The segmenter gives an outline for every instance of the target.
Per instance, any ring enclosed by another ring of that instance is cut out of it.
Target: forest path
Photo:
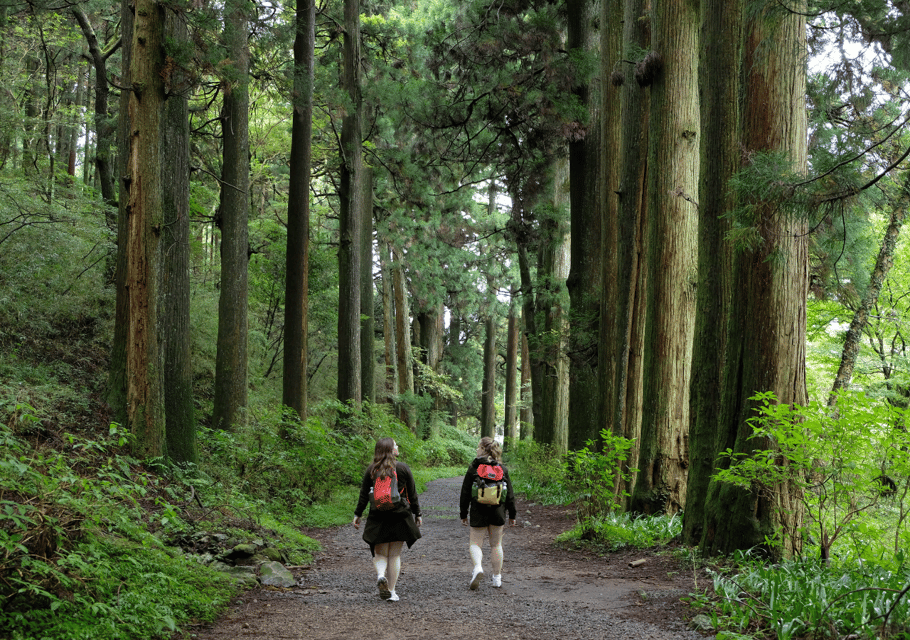
[[[493,588],[490,582],[489,547],[484,545],[484,568],[488,575],[476,592],[468,589],[472,566],[468,556],[468,530],[458,519],[458,499],[461,477],[432,481],[420,498],[423,515],[422,538],[402,553],[402,572],[396,589],[400,602],[380,600],[369,550],[361,538],[362,530],[350,526],[306,532],[323,544],[311,565],[297,572],[298,586],[288,589],[258,588],[237,599],[219,621],[197,632],[198,640],[250,639],[369,640],[511,638],[523,640],[698,639],[704,636],[686,627],[687,606],[679,599],[710,584],[707,578],[668,554],[632,551],[601,556],[554,546],[554,538],[573,525],[574,511],[565,507],[546,507],[517,499],[518,526],[505,529],[503,588]],[[628,563],[641,558],[646,562],[633,568]]]

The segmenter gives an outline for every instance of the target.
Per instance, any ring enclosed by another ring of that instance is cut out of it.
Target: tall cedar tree
[[[700,69],[702,126],[699,195],[699,281],[696,304],[696,319],[690,399],[690,451],[684,534],[690,544],[698,544],[703,531],[705,498],[719,447],[717,424],[721,422],[719,399],[723,388],[723,358],[718,356],[726,351],[726,322],[717,320],[727,318],[730,308],[732,251],[726,235],[730,225],[727,215],[735,204],[734,195],[728,184],[739,165],[739,74],[742,39],[742,2],[738,0],[705,0],[702,4],[702,23]]]
[[[304,420],[307,415],[307,361],[309,245],[310,209],[309,194],[312,160],[312,122],[315,57],[315,19],[316,9],[314,0],[297,0],[294,48],[294,76],[292,100],[292,124],[289,177],[285,296],[285,314],[282,403],[291,408]]]
[[[248,229],[250,177],[249,132],[249,71],[250,67],[248,2],[244,0],[228,0],[225,5],[225,20],[223,40],[229,62],[223,69],[223,103],[221,117],[223,148],[223,157],[220,206],[218,215],[221,234],[221,268],[215,382],[212,423],[215,428],[230,429],[240,423],[248,395],[248,274],[249,252]]]
[[[700,120],[698,94],[698,5],[687,0],[670,0],[654,6],[652,52],[645,58],[643,74],[652,74],[649,137],[647,203],[652,222],[647,240],[649,279],[645,336],[644,387],[641,446],[637,467],[639,471],[631,501],[631,510],[644,513],[674,513],[684,507],[688,456],[688,396],[694,321],[697,256],[697,209]]]
[[[759,240],[753,248],[739,252],[734,256],[731,310],[721,401],[721,448],[743,453],[774,447],[772,442],[754,439],[747,420],[755,415],[755,403],[749,400],[759,391],[772,391],[781,403],[805,405],[807,398],[805,374],[806,304],[808,289],[808,238],[806,221],[782,210],[782,201],[755,197],[748,201]],[[746,163],[753,154],[768,152],[784,153],[796,174],[806,173],[807,156],[805,3],[796,3],[783,13],[770,7],[746,15],[741,73],[743,78],[742,155]],[[803,520],[799,497],[789,485],[777,486],[774,499],[712,481],[708,489],[701,549],[710,554],[764,546],[768,537],[778,537],[786,543],[799,540],[793,533]],[[773,555],[789,555],[799,550],[788,546],[767,550]]]
[[[344,0],[343,68],[342,85],[347,97],[346,113],[343,117],[340,146],[340,220],[338,261],[339,265],[338,359],[337,399],[355,409],[359,409],[362,397],[361,390],[360,298],[362,213],[361,202],[363,196],[362,181],[360,54],[359,0]]]

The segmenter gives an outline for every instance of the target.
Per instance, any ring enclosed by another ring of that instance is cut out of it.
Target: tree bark
[[[288,217],[287,230],[282,404],[293,409],[301,419],[306,419],[308,400],[307,370],[308,362],[308,298],[310,209],[309,196],[312,160],[312,122],[315,57],[315,17],[316,9],[314,0],[297,0],[296,33],[294,44],[294,80],[291,143],[289,167]]]
[[[360,328],[361,392],[362,399],[371,403],[375,401],[375,370],[376,366],[374,348],[375,323],[374,310],[373,267],[373,191],[372,170],[364,166],[362,182],[361,217],[362,223],[360,249],[360,288],[361,324]]]
[[[517,414],[518,390],[516,386],[517,378],[519,335],[519,323],[517,312],[516,293],[513,288],[512,299],[509,309],[507,328],[507,341],[506,352],[504,402],[505,407],[504,424],[504,444],[508,447],[518,439],[518,423]]]
[[[181,463],[197,463],[198,459],[193,394],[193,375],[190,325],[190,163],[188,94],[190,79],[183,68],[170,69],[166,76],[168,89],[162,124],[162,217],[165,231],[162,235],[162,336],[164,343],[164,389],[167,451],[170,460]],[[169,10],[164,12],[166,39],[171,42],[186,44],[188,37],[185,15]]]
[[[771,442],[754,439],[747,420],[754,416],[755,403],[749,400],[759,391],[772,391],[781,403],[805,405],[807,398],[805,375],[806,301],[808,290],[808,236],[806,222],[781,213],[777,202],[755,201],[756,227],[761,239],[757,249],[739,252],[734,259],[734,282],[721,414],[732,418],[722,425],[722,448],[745,453],[772,446]],[[797,2],[783,18],[760,14],[745,19],[742,72],[744,97],[742,153],[746,159],[761,151],[783,152],[790,159],[794,172],[805,172],[807,163],[807,125],[805,103],[805,3]],[[709,486],[701,548],[706,554],[728,553],[738,549],[764,547],[767,536],[782,536],[783,547],[767,549],[770,555],[789,555],[798,551],[799,541],[795,533],[803,518],[796,488],[778,485],[773,498],[755,495],[726,484],[712,482]]]
[[[644,61],[653,77],[649,131],[648,209],[654,217],[648,241],[648,258],[651,285],[648,289],[644,371],[644,397],[639,472],[631,503],[632,511],[647,513],[675,513],[684,507],[688,456],[688,402],[697,274],[697,209],[699,146],[698,74],[698,5],[687,0],[669,0],[653,7],[653,52]]]
[[[495,429],[496,363],[496,341],[497,325],[495,317],[491,314],[484,319],[485,332],[484,351],[484,363],[482,387],[481,418],[480,437],[495,437]]]
[[[384,355],[385,363],[383,382],[384,397],[386,402],[391,397],[397,396],[399,392],[396,353],[397,354],[395,324],[395,303],[392,284],[392,271],[389,264],[391,252],[387,244],[380,243],[380,263],[382,282],[383,312],[383,330],[385,351]]]
[[[249,61],[247,4],[241,0],[229,0],[225,6],[226,19],[223,39],[230,61],[224,70],[225,77],[223,81],[224,99],[222,111],[223,151],[222,183],[219,216],[222,235],[221,250],[221,275],[215,382],[212,423],[214,428],[229,429],[240,425],[247,402],[248,330],[248,268],[249,254],[248,231],[250,171],[249,154]]]
[[[725,321],[730,312],[732,249],[726,238],[730,225],[725,215],[735,207],[735,196],[728,185],[740,162],[739,132],[740,110],[739,104],[743,6],[741,0],[703,0],[702,12],[700,68],[702,130],[699,193],[699,249],[698,262],[699,282],[697,293],[690,404],[690,460],[683,535],[690,545],[698,545],[704,530],[704,511],[708,488],[720,445],[718,425],[723,421],[718,400],[722,396],[724,384],[723,377],[727,338],[727,325]]]
[[[599,214],[602,218],[600,244],[601,263],[600,284],[602,288],[598,342],[597,386],[598,390],[595,400],[598,437],[602,428],[615,433],[614,419],[617,409],[618,360],[616,347],[619,324],[616,311],[619,302],[618,271],[620,202],[619,198],[620,178],[624,164],[622,160],[622,85],[612,81],[614,71],[621,72],[623,56],[624,4],[623,0],[602,0],[600,17],[601,59],[600,74],[601,108],[601,156],[599,181],[602,186]]]
[[[570,271],[566,284],[570,299],[570,330],[568,344],[569,363],[568,448],[574,450],[582,449],[589,440],[597,447],[600,439],[601,425],[598,412],[591,408],[597,406],[599,397],[598,380],[600,317],[602,289],[603,256],[601,251],[603,216],[602,211],[600,169],[603,158],[600,135],[601,109],[601,93],[590,89],[589,82],[586,78],[574,87],[573,92],[580,104],[587,106],[588,117],[583,138],[571,141],[569,145],[571,233]],[[567,0],[567,47],[570,54],[601,54],[598,32],[590,26],[596,22],[599,4],[590,0]]]
[[[107,203],[115,203],[115,192],[111,158],[111,149],[114,143],[115,128],[108,109],[109,91],[106,62],[110,52],[102,51],[93,28],[81,5],[74,5],[70,8],[86,38],[96,77],[94,108],[94,118],[96,125],[96,139],[95,160],[102,197]]]
[[[399,394],[412,396],[414,392],[414,380],[412,364],[411,343],[407,286],[400,254],[396,251],[393,256],[394,260],[392,268],[395,305],[395,316],[398,380]],[[412,432],[416,433],[416,421],[412,409],[413,405],[410,400],[400,401],[399,412],[399,417]]]
[[[159,296],[161,284],[162,251],[161,234],[164,228],[162,214],[161,133],[165,99],[162,72],[164,60],[164,8],[153,0],[136,0],[130,71],[131,87],[128,110],[129,127],[128,186],[125,284],[129,320],[126,338],[126,408],[127,424],[135,437],[134,446],[135,454],[143,459],[165,455],[165,409],[162,371],[164,363],[159,324]]]
[[[340,201],[338,348],[338,380],[337,397],[340,402],[351,405],[351,409],[359,409],[361,398],[360,315],[360,263],[362,176],[361,123],[360,54],[359,18],[360,0],[344,0],[344,68],[342,86],[351,104],[342,122],[340,158],[341,174],[339,195]]]

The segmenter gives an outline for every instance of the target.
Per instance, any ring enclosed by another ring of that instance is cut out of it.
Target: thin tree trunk
[[[311,140],[312,136],[313,89],[315,62],[315,17],[316,9],[314,0],[297,0],[296,33],[294,44],[294,84],[289,179],[286,266],[282,404],[293,409],[301,419],[306,419],[308,400],[307,370],[308,364],[308,297],[310,209],[309,198],[312,158]]]
[[[109,91],[106,62],[108,57],[114,49],[108,52],[102,51],[90,22],[81,5],[72,5],[71,10],[77,21],[89,46],[89,51],[95,71],[96,84],[94,94],[94,118],[96,125],[96,143],[95,160],[102,197],[107,203],[115,202],[115,192],[111,158],[111,150],[114,140],[114,125],[108,109]]]
[[[406,281],[399,253],[395,252],[392,269],[395,304],[395,316],[398,380],[399,393],[403,395],[414,395],[414,380],[412,364],[409,312]],[[416,433],[416,421],[412,410],[413,405],[410,399],[400,402],[399,417],[412,432]]]
[[[229,0],[224,7],[226,17],[224,39],[231,63],[225,71],[229,76],[222,85],[225,93],[222,112],[223,158],[220,208],[221,248],[221,276],[214,398],[212,424],[217,429],[229,429],[240,425],[247,402],[248,328],[248,264],[249,254],[248,231],[250,170],[249,157],[249,61],[247,4],[241,0]]]
[[[380,246],[380,264],[382,280],[383,306],[383,323],[385,372],[383,378],[384,400],[388,401],[389,397],[397,396],[399,392],[396,352],[397,354],[395,326],[395,304],[392,283],[392,271],[389,264],[390,258],[390,250],[387,244],[383,243]]]
[[[376,366],[374,350],[375,321],[374,314],[373,265],[373,193],[372,170],[368,168],[363,169],[361,210],[362,219],[360,254],[360,289],[361,323],[360,332],[361,354],[361,396],[364,401],[375,402],[375,370]]]
[[[905,179],[899,199],[892,211],[873,270],[870,276],[870,281],[859,306],[856,310],[846,335],[839,366],[828,400],[828,406],[836,405],[838,392],[848,386],[851,381],[864,330],[873,307],[877,302],[883,283],[893,264],[895,248],[910,204],[910,173]]]
[[[497,325],[495,317],[491,314],[485,318],[484,364],[481,400],[481,437],[495,437],[495,407],[496,387],[495,383],[496,377],[496,341]]]
[[[521,405],[521,409],[519,413],[520,423],[520,440],[531,440],[533,437],[533,423],[531,375],[530,354],[527,335],[527,330],[525,327],[521,332],[520,338],[521,342],[521,384],[520,389]],[[522,316],[522,328],[527,326]]]
[[[509,309],[507,329],[507,345],[506,352],[504,402],[505,406],[504,427],[504,443],[510,447],[518,438],[517,402],[518,400],[516,383],[518,362],[519,333],[517,311],[516,293],[513,287],[512,299]]]

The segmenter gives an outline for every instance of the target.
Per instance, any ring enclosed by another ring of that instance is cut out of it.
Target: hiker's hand
[[[361,520],[361,517],[357,516],[355,516],[352,523],[353,524],[355,528],[359,529],[360,524]]]
[[[420,527],[422,524],[422,518],[421,516],[417,516],[415,520],[418,527]]]
[[[516,525],[516,520],[514,519],[509,519],[509,526],[511,527],[515,527]]]
[[[469,519],[465,518],[461,520],[461,521],[464,526],[468,526],[468,520]]]

